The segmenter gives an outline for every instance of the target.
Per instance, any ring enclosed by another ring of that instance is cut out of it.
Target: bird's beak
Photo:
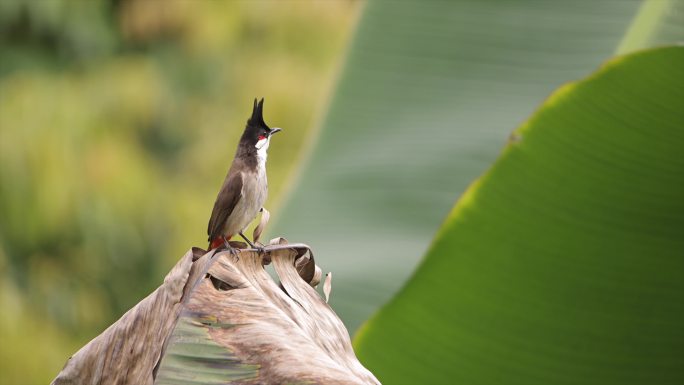
[[[272,129],[271,130],[269,135],[272,135],[278,132],[282,131],[282,129],[277,127]]]

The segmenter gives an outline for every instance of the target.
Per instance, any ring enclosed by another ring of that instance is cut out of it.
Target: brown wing
[[[219,193],[213,208],[207,231],[209,236],[209,243],[218,236],[222,236],[221,232],[226,221],[237,204],[242,195],[243,180],[241,172],[237,172],[226,180]]]

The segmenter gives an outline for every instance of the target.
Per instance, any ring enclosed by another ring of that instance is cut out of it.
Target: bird
[[[236,153],[228,172],[220,189],[213,207],[207,230],[210,251],[223,245],[232,252],[236,252],[228,242],[234,235],[239,235],[253,248],[258,248],[242,233],[254,219],[262,208],[268,193],[268,189],[266,169],[267,153],[272,135],[281,131],[281,128],[271,128],[264,122],[263,115],[264,98],[259,101],[254,100],[252,115],[247,121],[244,131],[238,144]]]

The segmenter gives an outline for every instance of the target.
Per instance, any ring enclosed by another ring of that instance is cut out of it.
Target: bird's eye
[[[259,135],[258,140],[265,140],[266,138],[267,137],[263,135]]]

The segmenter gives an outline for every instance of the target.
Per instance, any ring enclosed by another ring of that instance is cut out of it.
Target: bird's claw
[[[239,253],[237,249],[232,247],[229,243],[227,239],[224,238],[224,246],[227,251],[233,256],[239,260]]]
[[[258,242],[254,242],[253,248],[259,252],[260,253],[265,253],[265,247],[262,243]]]
[[[240,259],[239,257],[239,253],[237,249],[232,247],[230,247],[229,249],[228,247],[228,252],[238,260]]]

